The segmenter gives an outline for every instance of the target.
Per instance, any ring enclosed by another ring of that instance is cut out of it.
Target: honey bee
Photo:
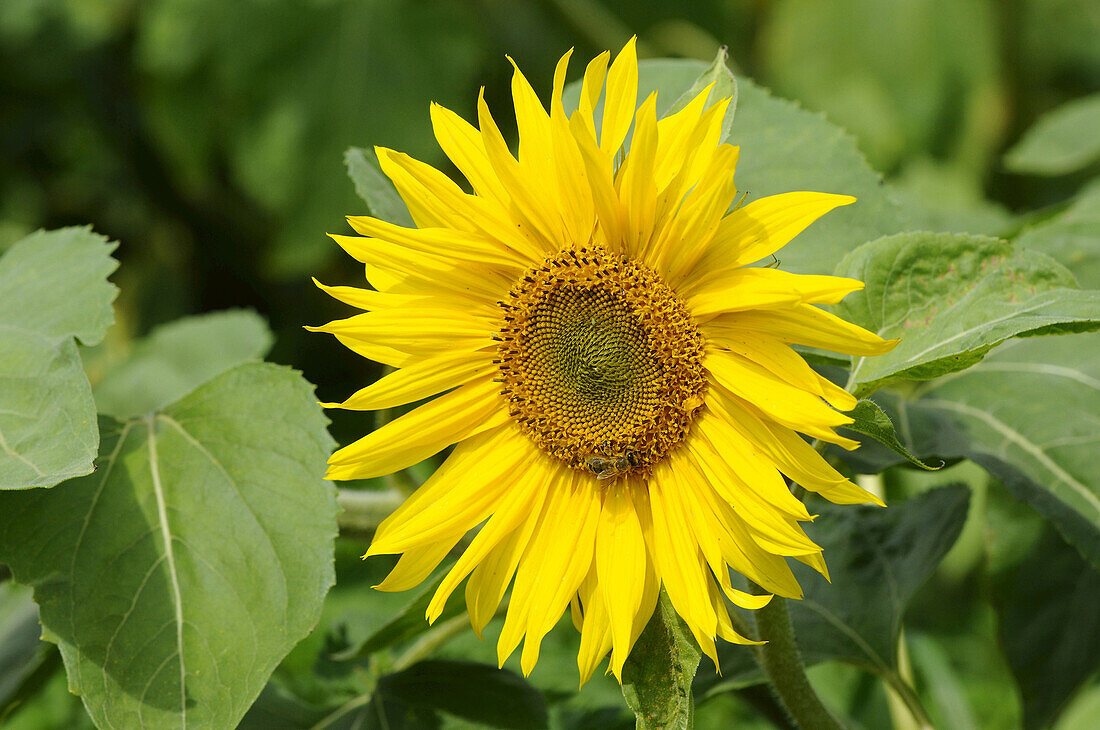
[[[628,472],[638,464],[636,454],[633,450],[620,454],[611,453],[610,442],[604,442],[601,446],[602,455],[598,454],[587,457],[586,462],[589,469],[596,474],[597,481],[614,480]]]

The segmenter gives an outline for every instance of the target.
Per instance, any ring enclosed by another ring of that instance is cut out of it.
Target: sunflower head
[[[543,637],[569,607],[582,638],[578,661],[583,682],[608,653],[616,677],[664,589],[706,654],[716,660],[715,639],[752,644],[732,627],[728,605],[759,609],[774,595],[801,597],[787,558],[827,571],[820,550],[798,525],[811,517],[788,485],[796,483],[837,503],[881,502],[830,467],[802,436],[854,449],[857,443],[835,433],[856,399],[808,367],[791,344],[868,356],[890,350],[892,343],[821,310],[863,284],[830,276],[800,276],[750,264],[768,257],[820,216],[853,197],[796,191],[734,206],[737,148],[720,140],[728,99],[710,99],[710,86],[676,113],[657,120],[655,94],[637,104],[638,68],[632,39],[609,67],[610,53],[593,58],[584,72],[578,109],[567,116],[561,100],[570,54],[559,61],[548,110],[516,67],[512,87],[519,133],[518,155],[511,154],[482,97],[476,127],[436,104],[430,108],[436,139],[469,184],[468,192],[431,166],[379,147],[378,160],[409,208],[416,227],[405,228],[371,217],[349,218],[358,235],[332,237],[364,265],[371,288],[322,287],[363,313],[319,327],[361,354],[395,369],[335,406],[369,411],[435,397],[333,454],[328,475],[334,479],[366,478],[400,470],[456,444],[437,472],[380,526],[367,554],[400,554],[397,565],[378,589],[403,590],[422,582],[463,540],[468,540],[426,610],[433,622],[463,579],[472,626],[480,634],[512,587],[498,648],[501,664],[523,641],[522,670],[531,672]],[[757,596],[735,588],[732,569],[770,593]]]

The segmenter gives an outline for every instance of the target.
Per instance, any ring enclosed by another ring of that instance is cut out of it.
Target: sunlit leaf
[[[111,304],[118,290],[106,280],[118,264],[110,255],[115,245],[86,228],[69,228],[47,232],[39,231],[14,244],[0,259],[0,490],[52,486],[65,479],[90,473],[99,443],[95,407],[74,339],[88,346],[99,342],[114,319]]]
[[[94,387],[93,393],[99,412],[118,418],[127,418],[154,411],[181,397],[212,377],[242,362],[261,359],[271,346],[272,336],[263,319],[254,312],[237,310],[209,314],[177,320],[153,330],[148,337],[136,344],[126,359],[112,367]]]
[[[1079,290],[1071,273],[1052,259],[1038,252],[1016,249],[1008,242],[984,237],[950,234],[904,233],[871,242],[851,253],[837,267],[836,274],[865,281],[866,288],[850,295],[834,309],[838,314],[887,338],[900,338],[900,344],[891,352],[876,357],[854,358],[848,387],[858,394],[868,393],[895,379],[927,380],[972,366],[994,347],[1010,337],[1090,331],[1100,328],[1100,292]]]
[[[103,418],[104,442],[97,472],[54,489],[0,494],[0,561],[9,564],[17,581],[34,586],[46,638],[59,645],[72,688],[100,727],[232,727],[243,716],[282,657],[315,626],[324,596],[331,584],[336,506],[332,486],[320,478],[331,443],[311,386],[290,369],[259,363],[241,365],[220,375],[158,413],[122,422]]]

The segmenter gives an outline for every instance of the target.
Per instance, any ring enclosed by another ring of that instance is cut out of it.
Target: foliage
[[[1093,724],[1100,690],[1100,472],[1093,466],[1100,404],[1099,16],[1087,0],[918,2],[785,0],[770,3],[493,0],[282,0],[264,3],[11,0],[0,4],[0,122],[0,574],[0,723],[9,728],[130,727],[294,728],[617,727],[644,727],[792,727],[750,648],[720,644],[721,675],[697,650],[663,600],[624,670],[624,687],[599,675],[577,690],[575,635],[555,629],[530,680],[496,663],[491,622],[483,643],[470,635],[457,597],[432,627],[423,618],[438,575],[413,596],[372,591],[393,562],[361,560],[363,522],[338,522],[335,490],[320,475],[331,446],[365,430],[359,415],[322,415],[311,381],[335,401],[380,372],[300,330],[337,312],[308,280],[357,284],[363,273],[333,258],[324,231],[342,232],[342,215],[367,212],[406,225],[411,218],[368,147],[379,143],[445,166],[431,136],[427,102],[437,101],[472,119],[478,85],[507,131],[509,52],[544,93],[560,51],[575,45],[574,64],[639,32],[642,95],[657,89],[660,116],[709,83],[733,97],[723,134],[741,149],[736,181],[748,200],[794,189],[853,194],[859,201],[826,215],[779,253],[782,270],[858,277],[867,284],[833,311],[902,343],[888,356],[845,359],[806,350],[809,362],[862,398],[845,434],[864,443],[860,450],[825,449],[834,466],[883,496],[889,508],[834,508],[810,496],[811,537],[824,547],[830,581],[793,562],[806,596],[787,605],[801,656],[828,710],[850,726],[903,728],[931,717],[939,728],[1085,728]],[[433,468],[430,461],[397,477],[356,484],[358,497],[389,506]],[[755,635],[752,612],[733,612],[740,632]]]

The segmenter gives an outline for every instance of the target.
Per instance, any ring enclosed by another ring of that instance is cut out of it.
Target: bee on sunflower
[[[854,197],[799,191],[759,199],[731,210],[738,148],[719,141],[729,99],[711,99],[709,87],[679,111],[658,120],[655,93],[637,105],[638,65],[632,39],[611,64],[607,51],[591,61],[584,72],[578,110],[567,116],[561,100],[570,53],[557,64],[549,113],[517,66],[511,83],[519,134],[518,156],[512,155],[482,96],[476,127],[439,105],[430,107],[436,139],[473,190],[467,193],[439,170],[392,150],[378,148],[379,164],[408,206],[416,228],[404,228],[373,217],[349,217],[358,236],[331,236],[365,267],[370,289],[318,286],[364,313],[320,326],[355,352],[396,369],[333,407],[369,411],[436,397],[332,454],[329,479],[370,478],[403,469],[455,444],[442,466],[380,526],[366,555],[399,554],[400,560],[378,589],[400,592],[421,583],[473,528],[481,526],[444,578],[426,612],[433,622],[462,580],[471,623],[479,636],[513,586],[497,650],[501,665],[523,641],[521,670],[531,673],[543,638],[568,607],[581,636],[578,664],[583,683],[607,654],[617,679],[663,588],[704,652],[717,661],[715,640],[755,643],[735,630],[726,603],[755,610],[772,598],[735,589],[730,567],[775,596],[802,597],[786,557],[827,573],[821,550],[799,526],[812,517],[786,480],[837,503],[883,503],[836,472],[799,434],[851,449],[858,443],[837,434],[856,398],[813,371],[789,345],[796,344],[869,357],[895,345],[814,305],[835,303],[864,285],[855,279],[790,273],[751,264],[770,256],[819,217]]]

